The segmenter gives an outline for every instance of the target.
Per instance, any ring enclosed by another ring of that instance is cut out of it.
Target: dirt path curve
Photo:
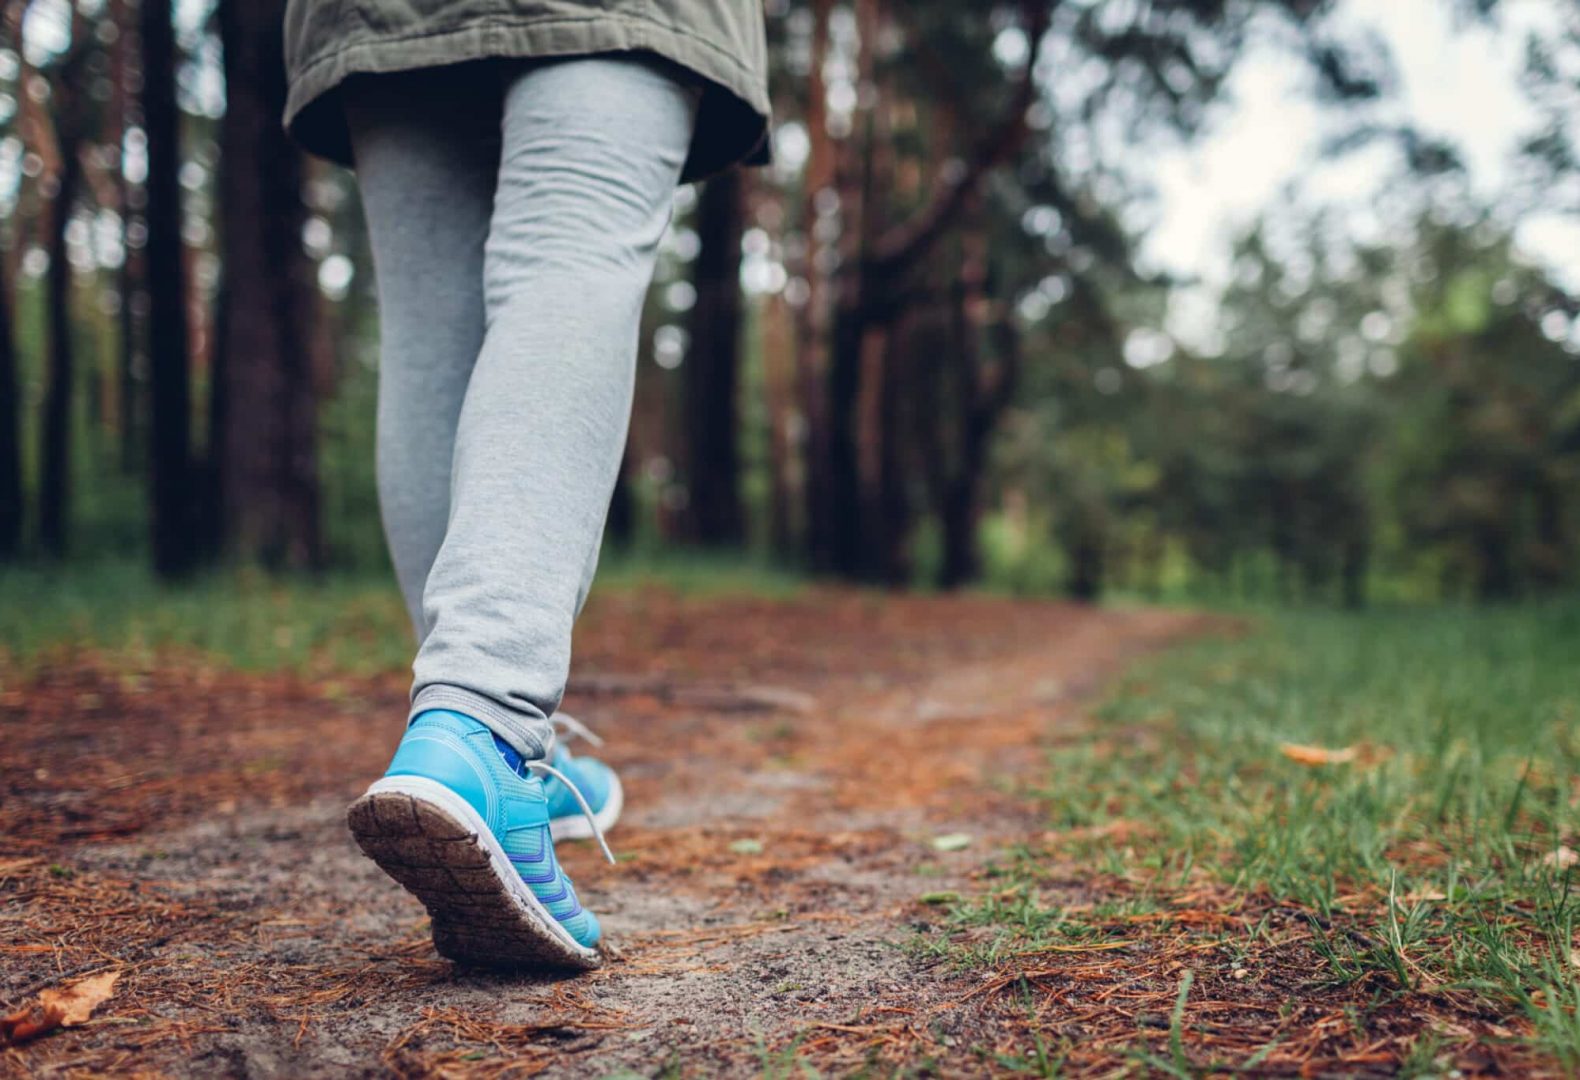
[[[958,981],[903,947],[932,912],[922,895],[969,886],[971,872],[1005,846],[1040,836],[1042,825],[1018,786],[1036,782],[1049,735],[1128,657],[1199,627],[1190,616],[986,599],[887,597],[821,590],[789,601],[693,599],[646,591],[600,597],[583,623],[568,708],[602,734],[627,786],[627,815],[609,838],[622,863],[610,868],[589,845],[565,845],[562,858],[617,951],[604,970],[576,979],[462,972],[431,953],[422,908],[359,856],[342,826],[344,804],[383,767],[399,723],[403,681],[234,675],[187,663],[136,674],[81,660],[59,664],[29,686],[6,682],[0,695],[0,828],[9,839],[0,857],[0,1004],[16,1009],[40,989],[81,974],[119,968],[117,991],[87,1026],[0,1053],[0,1071],[22,1074],[132,1069],[191,1076],[454,1075],[753,1075],[794,1053],[833,1071],[931,1056],[942,1064],[979,1035]],[[939,851],[931,841],[949,833],[971,837],[964,850]]]

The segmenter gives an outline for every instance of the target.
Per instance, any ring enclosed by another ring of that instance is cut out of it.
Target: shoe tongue
[[[523,775],[525,759],[516,749],[495,734],[494,741],[496,748],[509,768],[518,775]]]

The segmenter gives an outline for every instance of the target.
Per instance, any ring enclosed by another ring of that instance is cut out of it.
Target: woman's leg
[[[628,424],[640,312],[692,132],[699,89],[662,62],[631,56],[576,58],[509,68],[504,94],[501,161],[482,269],[487,329],[461,408],[451,477],[449,527],[427,580],[422,613],[429,630],[416,659],[413,715],[432,708],[452,709],[482,721],[528,758],[544,754],[547,718],[558,705],[568,672],[572,624],[590,584]]]
[[[385,531],[396,573],[420,642],[428,633],[421,600],[428,575],[446,532],[456,427],[468,383],[484,338],[483,265],[500,155],[498,85],[490,71],[474,67],[371,77],[349,85],[346,106],[377,277],[381,334],[376,456],[376,473]]]

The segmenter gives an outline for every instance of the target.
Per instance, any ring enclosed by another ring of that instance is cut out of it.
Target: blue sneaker
[[[434,944],[441,954],[459,962],[493,967],[552,966],[589,969],[600,965],[600,923],[579,902],[554,853],[544,776],[557,776],[559,769],[542,761],[508,762],[491,730],[471,717],[445,710],[429,710],[410,724],[384,777],[348,809],[348,824],[361,849],[382,869],[421,900],[431,916]]]
[[[564,839],[586,839],[608,832],[617,821],[623,808],[623,790],[618,777],[610,767],[598,759],[573,755],[566,744],[573,739],[581,739],[596,747],[602,745],[603,740],[573,716],[557,713],[552,719],[558,734],[551,762],[569,783],[553,776],[545,777],[544,786],[548,800],[551,834],[556,841]],[[590,817],[583,812],[578,793],[592,811]]]

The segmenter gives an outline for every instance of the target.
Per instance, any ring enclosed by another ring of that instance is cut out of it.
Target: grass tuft
[[[1575,874],[1580,873],[1580,602],[1481,610],[1274,613],[1249,624],[1238,636],[1193,643],[1137,666],[1086,727],[1063,736],[1037,795],[1048,809],[1049,844],[1012,853],[985,882],[985,891],[949,907],[947,940],[923,947],[963,965],[1013,965],[1017,958],[1070,946],[1145,942],[1137,927],[1161,925],[1188,906],[1179,897],[1212,895],[1214,914],[1232,917],[1243,927],[1221,943],[1230,957],[1268,956],[1268,940],[1294,941],[1289,923],[1304,924],[1310,970],[1282,970],[1302,993],[1343,992],[1362,1004],[1414,1003],[1428,1012],[1451,1005],[1502,1016],[1567,1069],[1580,1069]],[[1056,885],[1081,870],[1092,875],[1099,904],[1062,906]],[[1178,1022],[1189,985],[1183,982],[1168,1047],[1150,1065],[1163,1072],[1185,1072]],[[1404,1068],[1429,1072],[1441,1048],[1424,1035]],[[1262,970],[1250,959],[1228,959],[1224,966]],[[1138,921],[1150,904],[1164,922]]]

